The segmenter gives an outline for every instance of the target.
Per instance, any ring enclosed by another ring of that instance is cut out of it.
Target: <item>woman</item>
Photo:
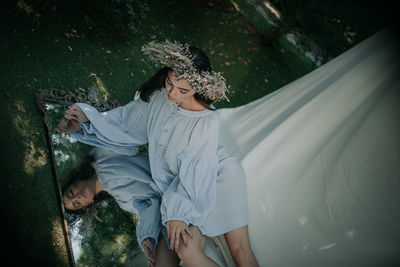
[[[211,102],[225,97],[226,88],[224,79],[218,73],[212,72],[208,58],[201,50],[174,43],[167,42],[159,44],[152,43],[143,49],[153,59],[165,66],[140,88],[140,100],[133,101],[124,107],[100,114],[92,107],[82,104],[72,106],[65,116],[72,119],[70,126],[60,132],[74,132],[77,139],[88,144],[122,149],[129,154],[134,147],[148,142],[151,173],[155,183],[163,194],[161,208],[162,223],[166,225],[171,248],[175,250],[187,266],[213,266],[213,262],[202,252],[204,246],[205,236],[215,236],[224,233],[233,258],[239,266],[258,266],[250,247],[247,225],[247,199],[243,172],[238,162],[233,160],[230,168],[240,171],[229,173],[231,177],[218,174],[218,157],[232,158],[222,149],[218,148],[218,116]],[[229,194],[224,193],[225,189],[231,189]],[[79,127],[73,120],[80,122]]]
[[[138,154],[134,156],[127,156],[102,148],[94,148],[91,153],[83,158],[77,167],[71,170],[61,189],[65,208],[72,211],[83,210],[105,195],[113,197],[121,208],[129,212],[138,214],[140,219],[136,227],[137,239],[146,255],[150,267],[153,266],[155,261],[155,256],[152,252],[152,246],[156,244],[162,229],[160,214],[159,210],[160,206],[161,196],[148,171],[149,169],[148,156],[143,154]],[[164,261],[169,259],[159,259]]]

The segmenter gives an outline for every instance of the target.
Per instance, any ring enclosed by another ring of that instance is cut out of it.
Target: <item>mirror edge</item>
[[[35,101],[36,99],[36,105],[42,114],[42,122],[44,123],[46,135],[46,139],[50,161],[51,168],[51,172],[53,177],[53,180],[55,187],[57,198],[58,207],[62,224],[64,239],[66,244],[68,259],[70,266],[75,266],[75,262],[73,252],[72,245],[66,220],[65,217],[65,211],[64,207],[62,203],[62,199],[60,187],[57,177],[56,166],[54,155],[53,146],[51,142],[51,138],[49,128],[48,118],[46,110],[46,100],[43,96],[44,90],[40,90],[36,94]]]

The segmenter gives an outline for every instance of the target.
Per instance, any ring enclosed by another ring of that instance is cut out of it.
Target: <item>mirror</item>
[[[56,183],[59,190],[58,195],[65,227],[64,231],[69,247],[70,261],[77,266],[140,266],[145,265],[145,257],[136,240],[135,226],[138,220],[137,215],[129,213],[121,209],[114,199],[110,196],[86,209],[85,211],[73,212],[66,210],[62,203],[61,187],[65,182],[69,170],[77,165],[83,157],[89,153],[92,147],[78,142],[68,134],[61,134],[55,131],[55,128],[69,106],[77,102],[86,103],[95,107],[99,111],[104,111],[119,106],[118,102],[110,100],[100,93],[94,86],[86,90],[81,88],[68,92],[56,89],[44,90],[39,91],[36,96],[37,105],[43,114],[43,119],[47,129],[50,150]]]

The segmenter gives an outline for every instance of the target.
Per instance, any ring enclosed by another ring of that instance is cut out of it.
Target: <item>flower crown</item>
[[[164,42],[158,43],[153,41],[143,46],[141,50],[144,54],[148,55],[150,59],[160,65],[172,68],[181,77],[195,90],[200,94],[201,94],[213,101],[218,101],[224,98],[228,101],[230,100],[226,97],[227,87],[226,82],[221,73],[204,71],[199,72],[193,64],[189,50],[189,45],[183,45],[176,41],[172,42],[167,40]]]

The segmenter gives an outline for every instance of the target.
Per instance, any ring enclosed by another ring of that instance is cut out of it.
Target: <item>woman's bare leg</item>
[[[225,234],[225,238],[226,240],[232,256],[237,266],[242,267],[255,267],[259,266],[259,265],[252,251],[250,244],[248,233],[248,226],[244,226],[234,230]]]
[[[183,239],[181,237],[179,250],[177,252],[180,259],[184,262],[185,266],[190,267],[213,267],[218,265],[205,254],[204,251],[206,241],[206,237],[201,234],[200,230],[196,227],[189,227],[194,239],[189,238],[186,247],[183,243]]]
[[[177,267],[180,261],[180,260],[176,252],[169,249],[164,238],[162,236],[161,239],[158,244],[157,247],[155,267]]]

